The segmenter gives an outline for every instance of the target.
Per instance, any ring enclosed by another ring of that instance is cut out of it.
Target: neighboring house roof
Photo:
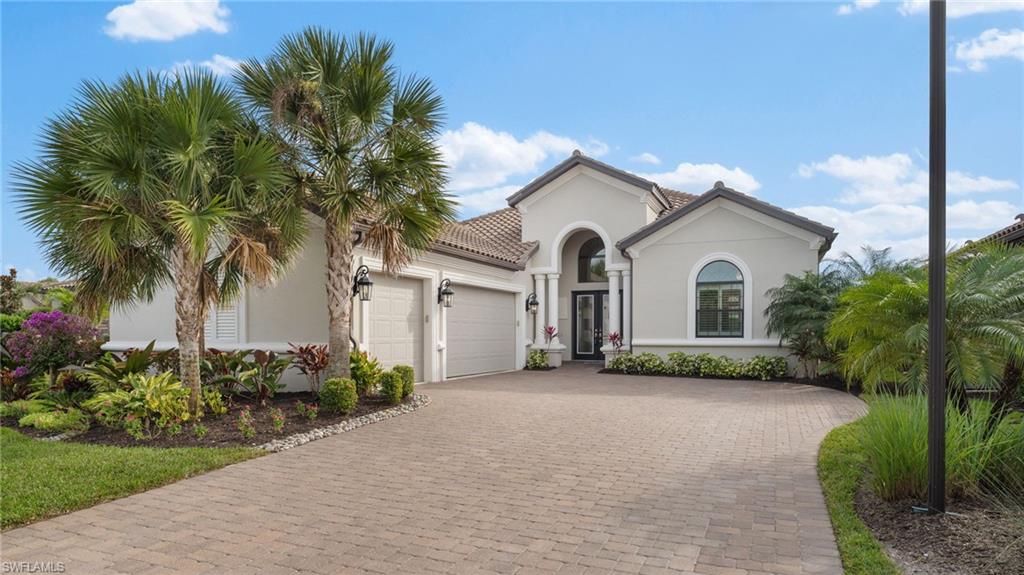
[[[1004,242],[1009,244],[1024,243],[1024,213],[1016,215],[1016,222],[1000,230],[981,239],[982,242],[989,241],[997,241]]]
[[[695,199],[670,212],[619,241],[616,245],[620,250],[624,250],[688,214],[716,199],[722,197],[800,228],[822,236],[827,241],[822,249],[827,250],[831,245],[837,235],[833,228],[829,227],[727,187],[720,181],[715,183],[714,187]]]
[[[542,188],[576,166],[582,165],[631,185],[653,192],[665,209],[671,209],[671,203],[664,192],[656,183],[584,155],[578,150],[574,150],[571,156],[535,179],[513,195],[507,198],[508,206],[513,207],[530,195]]]
[[[660,219],[700,197],[696,195],[669,189],[662,188],[662,190],[670,204],[669,208],[661,212],[657,217]]]

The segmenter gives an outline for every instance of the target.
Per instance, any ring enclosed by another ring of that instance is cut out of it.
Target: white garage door
[[[375,274],[372,298],[370,304],[370,353],[380,361],[386,370],[400,364],[409,365],[414,368],[417,381],[423,381],[424,323],[422,281],[412,279],[387,277],[382,274]]]
[[[461,285],[453,286],[456,292],[454,307],[447,309],[447,375],[451,377],[515,369],[515,294]]]

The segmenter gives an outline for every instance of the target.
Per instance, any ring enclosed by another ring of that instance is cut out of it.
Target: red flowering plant
[[[58,370],[69,365],[80,365],[93,360],[99,356],[101,342],[99,333],[88,320],[82,317],[55,310],[48,312],[37,312],[28,317],[22,325],[21,330],[10,335],[4,342],[15,364],[32,374],[49,373],[51,388],[56,387]]]
[[[621,351],[624,344],[622,336],[619,332],[613,331],[608,334],[608,339],[611,344],[616,351]]]
[[[550,345],[554,339],[554,338],[558,336],[558,331],[557,327],[552,325],[547,325],[544,330],[546,343],[547,343],[550,350]]]

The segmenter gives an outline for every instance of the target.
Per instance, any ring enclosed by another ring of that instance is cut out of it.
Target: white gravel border
[[[302,445],[311,441],[354,430],[360,427],[412,412],[431,403],[429,396],[421,394],[413,394],[410,401],[382,410],[338,423],[330,426],[311,430],[306,432],[295,434],[263,444],[256,448],[271,452],[278,452]]]

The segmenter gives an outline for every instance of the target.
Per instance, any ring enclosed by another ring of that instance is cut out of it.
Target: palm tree
[[[330,359],[329,378],[349,375],[352,264],[356,233],[363,232],[366,247],[381,255],[386,271],[394,273],[409,262],[414,252],[428,248],[447,222],[455,220],[455,205],[444,191],[446,179],[440,151],[435,141],[443,118],[443,104],[429,80],[400,77],[391,61],[392,45],[363,34],[349,40],[315,26],[282,39],[274,54],[265,61],[251,60],[243,63],[235,76],[252,110],[258,115],[263,125],[289,146],[288,158],[301,185],[301,205],[324,220],[327,259],[326,282]]]
[[[838,258],[829,261],[826,271],[838,274],[841,279],[848,284],[857,284],[875,272],[887,271],[894,272],[902,272],[921,264],[921,261],[913,259],[897,259],[892,255],[890,247],[879,249],[873,248],[869,245],[865,245],[860,248],[860,259],[845,251]]]
[[[976,244],[947,256],[947,332],[946,375],[948,388],[963,410],[966,405],[965,390],[973,388],[1000,389],[1000,396],[1013,398],[1020,383],[1020,370],[1024,363],[1024,248]],[[841,364],[848,377],[860,378],[869,390],[881,384],[895,384],[917,391],[925,391],[927,383],[928,301],[927,270],[921,266],[901,271],[880,271],[867,276],[862,284],[851,287],[839,297],[840,308],[828,329],[829,341],[845,346],[841,354]]]
[[[154,74],[125,76],[114,85],[87,81],[71,108],[45,126],[40,159],[15,167],[22,214],[37,233],[51,263],[60,274],[78,279],[78,298],[87,310],[99,310],[105,303],[122,304],[151,299],[160,287],[170,284],[175,288],[176,329],[182,381],[192,389],[192,407],[197,408],[200,396],[199,364],[204,317],[208,306],[235,296],[244,280],[260,284],[270,281],[301,245],[305,223],[290,199],[289,181],[274,141],[262,136],[231,91],[207,72],[184,71],[172,76]]]
[[[835,361],[835,350],[826,340],[826,327],[835,312],[839,295],[846,286],[845,278],[836,271],[827,270],[821,273],[808,271],[802,276],[786,275],[782,286],[770,289],[765,293],[770,302],[764,312],[767,319],[766,329],[769,335],[777,334],[801,364],[805,375],[812,378],[819,374],[822,363],[829,365]]]

